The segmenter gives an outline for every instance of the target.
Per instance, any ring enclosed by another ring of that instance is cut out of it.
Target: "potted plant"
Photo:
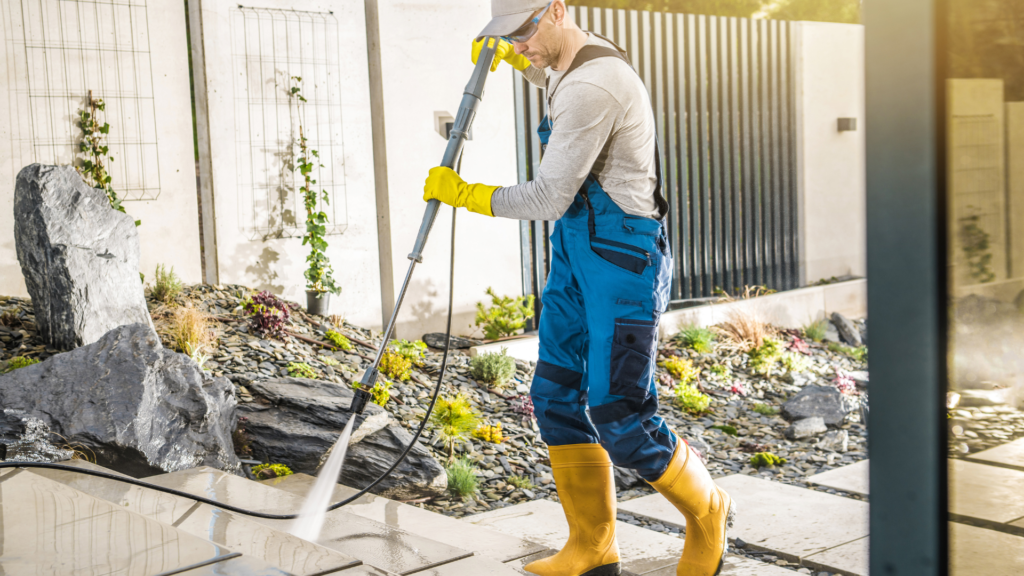
[[[307,268],[304,274],[306,279],[307,311],[311,314],[324,316],[328,314],[331,294],[338,294],[341,290],[333,278],[333,271],[325,252],[328,245],[324,238],[326,230],[327,215],[318,204],[318,199],[326,206],[329,202],[329,196],[326,190],[315,191],[312,186],[318,182],[310,176],[314,168],[314,161],[320,167],[318,150],[308,148],[302,121],[304,106],[301,106],[299,116],[299,141],[300,155],[296,162],[304,181],[301,191],[307,216],[306,221],[306,232],[301,243],[311,249],[306,259]],[[299,86],[291,86],[289,95],[305,104],[306,100],[301,94]],[[302,78],[294,75],[292,79],[301,84]]]

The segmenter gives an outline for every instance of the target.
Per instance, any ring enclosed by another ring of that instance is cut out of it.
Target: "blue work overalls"
[[[551,268],[542,296],[543,306],[539,321],[540,352],[531,393],[542,438],[549,446],[600,443],[617,466],[635,469],[645,480],[656,481],[664,472],[675,450],[675,436],[657,413],[658,404],[655,377],[658,322],[668,303],[672,263],[664,216],[661,220],[625,214],[610,198],[592,174],[587,177],[567,212],[555,223],[551,238]],[[537,130],[542,144],[546,145],[552,129],[546,116]],[[615,54],[611,49],[588,46],[590,59]],[[656,195],[663,217],[665,201],[660,193],[660,162]],[[576,68],[578,59],[566,74]]]

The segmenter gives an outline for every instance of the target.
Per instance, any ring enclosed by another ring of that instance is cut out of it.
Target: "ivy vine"
[[[74,166],[86,183],[94,188],[104,191],[112,208],[126,214],[121,200],[118,196],[111,183],[112,179],[104,163],[104,158],[111,163],[115,160],[109,154],[109,147],[104,142],[104,138],[109,135],[109,123],[104,122],[100,125],[98,112],[105,112],[105,102],[101,99],[93,99],[93,91],[89,89],[86,109],[79,110],[79,126],[83,133],[80,150],[85,156],[80,166]],[[141,221],[135,220],[136,226],[140,225]]]
[[[989,251],[990,247],[990,235],[980,227],[980,216],[976,214],[959,218],[960,227],[958,233],[959,239],[969,267],[969,273],[972,278],[979,283],[985,283],[994,281],[996,277],[991,268],[992,255]]]
[[[322,293],[326,292],[339,293],[340,289],[333,277],[333,270],[325,252],[328,246],[324,237],[326,233],[327,215],[318,205],[318,199],[325,205],[329,205],[329,196],[326,190],[315,191],[312,186],[318,183],[312,176],[314,162],[321,168],[325,167],[319,161],[319,154],[317,150],[309,148],[302,121],[307,100],[301,93],[302,78],[298,76],[291,76],[296,85],[290,87],[289,96],[297,100],[296,105],[299,111],[299,143],[300,155],[295,162],[305,184],[299,189],[303,196],[306,213],[306,231],[301,244],[310,246],[310,252],[306,260],[308,266],[304,274],[307,281],[307,290]]]

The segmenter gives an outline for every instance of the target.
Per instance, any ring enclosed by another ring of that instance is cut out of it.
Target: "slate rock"
[[[854,323],[839,312],[833,312],[831,316],[831,322],[835,325],[840,337],[842,341],[851,346],[858,347],[863,344],[859,330]]]
[[[828,342],[832,342],[841,343],[841,337],[839,332],[836,326],[830,321],[826,323],[826,331],[825,335],[824,340]]]
[[[796,440],[808,438],[827,432],[828,429],[824,421],[821,417],[811,417],[798,420],[791,425],[785,432],[786,437],[792,440]]]
[[[367,486],[392,466],[402,452],[412,439],[412,435],[399,425],[392,425],[369,434],[360,441],[349,445],[339,483],[359,489]],[[372,493],[396,500],[410,500],[431,497],[440,497],[447,494],[447,476],[443,467],[418,440],[406,457],[393,473],[372,489]]]
[[[617,466],[613,466],[613,471],[616,488],[620,490],[624,490],[640,486],[647,484],[633,469],[624,468]]]
[[[22,169],[17,176],[14,197],[14,234],[17,255],[33,305],[39,334],[47,344],[62,351],[97,341],[112,329],[122,325],[140,323],[152,327],[139,274],[140,243],[134,220],[129,215],[112,209],[104,191],[87,186],[72,166],[51,166],[32,164]]]
[[[239,415],[246,418],[244,427],[251,440],[250,444],[254,458],[267,462],[284,463],[294,471],[315,475],[322,458],[335,443],[352,414],[348,411],[354,393],[348,386],[312,379],[286,377],[251,381],[246,387],[257,401],[239,406]],[[368,404],[363,414],[358,416],[350,441],[355,442],[387,425],[388,414],[378,405]]]
[[[424,343],[433,348],[443,350],[445,347],[445,333],[430,333],[424,335],[422,339]],[[482,344],[481,341],[453,336],[451,338],[451,349],[467,349]]]
[[[956,300],[950,329],[954,345],[950,348],[953,355],[952,365],[951,389],[960,391],[968,389],[991,389],[995,386],[1016,387],[1024,378],[1024,355],[1020,352],[1024,347],[1024,317],[1014,304],[985,297],[972,295]]]
[[[230,380],[212,377],[187,356],[165,348],[152,328],[142,323],[117,327],[95,342],[0,376],[0,409],[14,410],[41,421],[70,444],[80,444],[96,456],[98,464],[129,475],[141,477],[205,465],[241,475],[240,463],[234,452],[231,434],[234,427],[236,403]]]
[[[848,451],[849,439],[849,434],[847,430],[830,430],[817,442],[816,447],[821,450],[833,451],[835,452],[844,453]]]
[[[782,405],[782,415],[791,420],[799,420],[807,418],[820,417],[827,426],[837,426],[842,424],[850,413],[858,408],[858,400],[842,394],[836,387],[826,386],[809,385],[801,390],[797,395]]]

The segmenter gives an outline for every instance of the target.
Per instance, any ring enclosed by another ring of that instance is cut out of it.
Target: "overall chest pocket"
[[[610,364],[610,385],[609,392],[614,395],[645,398],[648,392],[648,385],[654,374],[654,357],[656,353],[657,321],[622,319],[616,319],[612,342]]]

